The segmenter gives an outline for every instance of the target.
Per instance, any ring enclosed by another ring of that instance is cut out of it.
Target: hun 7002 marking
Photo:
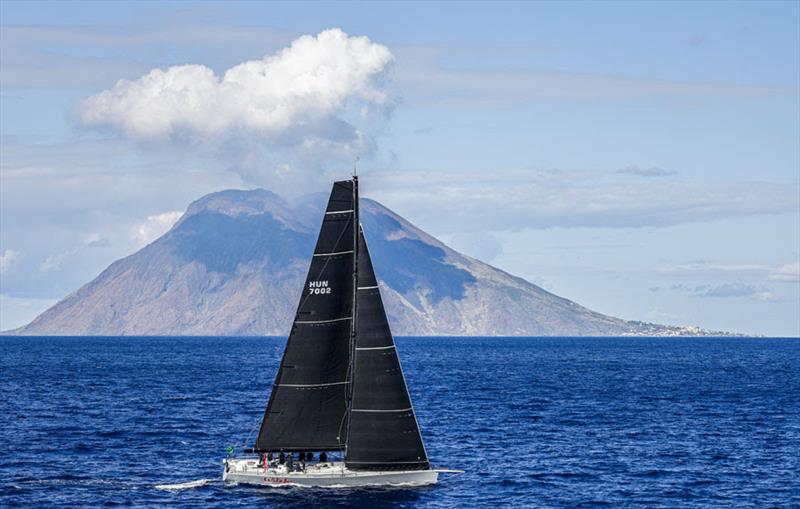
[[[323,294],[331,294],[331,289],[328,285],[328,280],[323,280],[321,281],[309,281],[309,293],[314,295]]]

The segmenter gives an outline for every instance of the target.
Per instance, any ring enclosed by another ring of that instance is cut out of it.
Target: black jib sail
[[[256,449],[261,451],[336,450],[344,449],[350,360],[353,295],[353,276],[355,237],[355,207],[353,181],[341,181],[334,184],[295,318],[256,443]]]
[[[348,440],[345,460],[346,466],[351,469],[372,470],[409,470],[428,469],[429,465],[393,338],[388,323],[377,282],[363,233],[360,231],[358,248],[357,309],[354,369]]]

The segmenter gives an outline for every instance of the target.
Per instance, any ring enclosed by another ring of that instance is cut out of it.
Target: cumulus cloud
[[[220,149],[225,157],[235,153],[245,154],[238,164],[243,166],[250,158],[259,162],[266,153],[273,155],[273,169],[291,164],[292,160],[274,160],[275,152],[299,156],[350,159],[371,149],[371,139],[362,127],[392,109],[393,101],[385,90],[386,76],[393,56],[386,46],[374,43],[366,37],[351,37],[339,29],[328,29],[315,36],[303,36],[293,41],[289,47],[259,60],[246,61],[227,70],[220,76],[204,65],[191,64],[152,70],[137,80],[120,80],[114,87],[84,100],[79,107],[80,118],[85,126],[112,130],[130,138],[151,142],[179,142]],[[306,165],[310,162],[299,157]],[[252,152],[257,148],[265,152]]]
[[[132,236],[139,245],[146,245],[153,241],[165,233],[179,220],[183,213],[180,211],[171,211],[155,215],[151,215],[142,223],[134,227]]]
[[[13,261],[19,257],[19,253],[15,251],[10,249],[5,249],[0,255],[0,274],[6,273],[11,265]]]

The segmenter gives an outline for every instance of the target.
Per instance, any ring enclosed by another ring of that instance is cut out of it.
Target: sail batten
[[[353,250],[349,250],[350,251],[327,252],[329,253],[314,253],[313,255],[314,257],[331,256],[347,254],[351,254],[355,252]]]
[[[407,408],[397,409],[352,409],[351,412],[403,412],[413,410],[412,406]]]
[[[349,317],[344,317],[325,320],[312,321],[298,320],[294,322],[297,324],[320,324],[336,322],[341,321],[347,321],[352,320],[352,316],[347,316]]]
[[[329,386],[347,384],[351,382],[347,381],[343,381],[341,382],[335,382],[320,384],[275,384],[276,386],[285,387],[305,388],[318,387],[322,387]]]

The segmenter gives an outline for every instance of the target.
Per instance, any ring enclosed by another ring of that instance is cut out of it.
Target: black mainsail
[[[430,467],[386,315],[364,235],[358,220],[358,181],[354,179],[334,183],[302,296],[256,443],[256,451],[345,450],[345,465],[355,470],[424,470]]]
[[[352,180],[334,183],[297,311],[256,443],[256,449],[262,451],[337,450],[344,449],[345,418],[349,391],[349,372],[353,302],[353,277],[355,233],[355,192]]]

